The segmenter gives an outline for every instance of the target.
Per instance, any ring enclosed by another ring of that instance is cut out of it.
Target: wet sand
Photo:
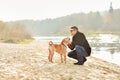
[[[48,55],[48,46],[47,42],[43,41],[36,40],[29,44],[16,44],[0,43],[0,80],[120,80],[120,66],[110,63],[107,62],[93,57],[88,57],[87,59],[89,60],[82,66],[76,66],[72,64],[77,61],[74,60],[69,58],[67,58],[67,62],[66,64],[62,63],[60,63],[60,56],[57,54],[54,55],[54,63],[49,63],[47,59]]]

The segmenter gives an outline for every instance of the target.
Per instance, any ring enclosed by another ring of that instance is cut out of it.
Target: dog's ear
[[[67,38],[70,40],[70,38],[68,36]]]

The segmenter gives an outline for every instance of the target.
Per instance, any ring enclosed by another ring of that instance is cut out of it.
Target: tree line
[[[111,13],[108,11],[101,12],[97,12],[81,13],[76,13],[69,15],[53,19],[37,20],[24,20],[12,22],[8,22],[10,23],[14,23],[24,25],[28,30],[32,32],[34,36],[41,36],[58,35],[68,35],[69,33],[69,27],[75,25],[79,27],[79,30],[85,33],[115,33],[119,32],[120,28],[120,21],[119,23],[120,15],[120,9],[114,9],[112,13]]]
[[[4,42],[13,43],[17,43],[17,42],[29,39],[32,39],[32,35],[26,28],[25,30],[25,26],[21,24],[16,23],[6,22],[0,21],[0,42]]]

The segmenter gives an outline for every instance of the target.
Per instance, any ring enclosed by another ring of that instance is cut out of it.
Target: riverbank
[[[115,64],[109,63],[105,61],[92,57],[88,57],[88,61],[82,66],[76,66],[72,64],[75,62],[75,61],[69,58],[67,58],[67,63],[65,64],[61,64],[60,62],[59,55],[57,54],[55,54],[54,59],[54,63],[49,63],[47,59],[48,53],[48,43],[44,41],[36,40],[29,44],[14,44],[4,43],[0,43],[0,79],[3,80],[119,80],[120,78],[120,66],[119,66]]]

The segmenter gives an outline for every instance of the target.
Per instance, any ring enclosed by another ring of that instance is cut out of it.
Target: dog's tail
[[[51,40],[49,43],[49,46],[52,46],[53,44],[53,42]]]

